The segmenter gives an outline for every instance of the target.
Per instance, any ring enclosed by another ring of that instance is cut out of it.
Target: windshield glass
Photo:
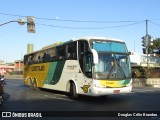
[[[124,43],[116,42],[93,42],[92,44],[92,48],[96,50],[98,54],[98,64],[95,64],[94,67],[94,78],[97,79],[123,79],[131,77],[131,71],[129,55],[126,53],[128,53],[126,47]]]
[[[129,51],[127,51],[125,43],[121,42],[107,41],[93,41],[91,44],[92,48],[99,52],[115,52],[126,53]]]

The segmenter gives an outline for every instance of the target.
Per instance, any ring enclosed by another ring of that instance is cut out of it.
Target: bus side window
[[[45,62],[46,56],[46,52],[45,52],[42,57],[42,62]]]
[[[55,48],[51,48],[50,51],[51,58],[51,62],[56,60],[56,49]]]
[[[66,59],[72,60],[76,60],[77,58],[77,42],[71,42],[73,43],[69,43],[67,46],[66,53],[67,57],[66,55],[67,58]]]
[[[31,64],[33,64],[33,55],[30,55],[28,58],[28,62],[29,66]]]
[[[59,60],[65,60],[65,55],[66,57],[65,52],[65,46],[59,46],[56,48],[58,59]]]
[[[24,56],[24,65],[28,65],[28,56]]]

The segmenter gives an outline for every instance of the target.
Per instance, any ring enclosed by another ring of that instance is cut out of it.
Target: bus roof
[[[73,38],[72,39],[65,42],[56,42],[47,46],[44,46],[43,48],[36,51],[34,51],[30,53],[24,54],[26,55],[35,53],[43,50],[58,46],[68,43],[74,41],[83,40],[87,40],[88,41],[92,39],[97,40],[111,41],[123,42],[125,42],[119,39],[108,37],[104,37],[90,36],[85,36],[87,37]]]
[[[87,37],[75,38],[71,39],[75,41],[79,40],[83,40],[82,39],[90,41],[88,40],[92,39],[99,40],[111,41],[124,42],[124,41],[119,39],[108,37],[102,37],[92,36],[89,36]]]
[[[45,49],[49,48],[63,44],[63,42],[58,42],[51,44],[42,48],[43,49]]]

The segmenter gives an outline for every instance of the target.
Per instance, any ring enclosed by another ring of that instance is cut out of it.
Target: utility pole
[[[149,61],[148,54],[150,53],[149,50],[149,46],[153,45],[153,37],[152,39],[151,35],[148,34],[148,20],[146,20],[146,35],[142,37],[142,46],[145,48],[142,48],[144,54],[147,54],[147,72],[146,70],[147,74],[146,77],[148,78],[150,73],[149,72]]]
[[[147,60],[147,79],[149,76],[149,70],[148,57],[149,46],[149,42],[148,29],[148,20],[146,20],[146,46]]]

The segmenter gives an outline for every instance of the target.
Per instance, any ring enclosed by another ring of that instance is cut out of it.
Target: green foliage
[[[150,48],[149,49],[150,53],[155,53],[152,51],[156,50],[160,51],[160,38],[157,38],[153,40],[153,45],[148,47]]]
[[[160,71],[160,68],[149,68],[148,73],[147,72],[147,67],[137,66],[133,67],[132,68],[132,78],[146,78],[148,74],[149,79],[150,78],[160,78],[160,73],[159,75]]]
[[[146,75],[147,71],[146,73],[147,69],[141,66],[135,66],[137,67],[132,67],[132,77],[135,78],[146,78],[147,74]]]

